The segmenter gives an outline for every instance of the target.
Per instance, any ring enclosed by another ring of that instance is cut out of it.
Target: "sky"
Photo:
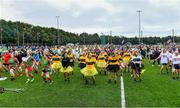
[[[108,34],[112,31],[112,35],[124,36],[131,37],[138,36],[138,30],[139,19],[137,10],[142,10],[141,15],[141,29],[144,36],[163,36],[172,35],[172,29],[174,29],[176,36],[180,35],[180,0],[0,0],[0,18],[2,19],[16,21],[20,21],[36,25],[48,27],[57,27],[57,21],[56,16],[60,16],[59,21],[60,29],[71,32],[76,33],[80,33],[85,32],[89,33]]]

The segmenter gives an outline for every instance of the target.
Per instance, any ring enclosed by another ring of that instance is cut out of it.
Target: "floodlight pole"
[[[32,25],[30,28],[30,36],[32,39],[33,35],[33,30],[34,26]],[[32,45],[33,40],[31,43]]]
[[[2,28],[3,24],[2,26],[3,14],[3,8],[1,8],[1,14],[2,16],[0,20],[0,27],[1,39],[1,47],[3,44],[2,40],[3,42],[3,35],[2,37],[3,33],[3,26]],[[3,0],[1,0],[1,7],[3,7]]]
[[[172,33],[173,41],[173,45],[175,42],[175,38],[174,40],[175,36],[174,33],[174,29],[172,29]]]
[[[39,43],[39,39],[40,33],[38,31],[36,38],[36,44],[38,47]]]
[[[59,20],[60,16],[56,16],[57,20],[57,39],[58,37],[57,41],[58,45],[60,45],[60,41],[59,28]]]
[[[18,24],[16,22],[16,32],[18,43],[18,47],[19,45],[19,41],[18,28]]]
[[[23,28],[23,47],[24,45],[24,40],[25,30],[27,29]]]
[[[143,37],[143,31],[141,29],[141,38]],[[142,42],[143,44],[143,39],[141,39]]]
[[[141,26],[140,15],[142,11],[143,10],[138,10],[137,13],[138,11],[139,23],[139,45],[141,42],[140,38],[141,36]]]
[[[110,44],[112,44],[112,30],[110,30]]]
[[[84,37],[84,44],[85,46],[86,39],[85,34]]]

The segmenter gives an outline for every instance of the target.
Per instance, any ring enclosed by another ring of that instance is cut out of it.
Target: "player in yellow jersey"
[[[102,71],[103,71],[106,76],[106,67],[107,65],[105,56],[103,52],[101,52],[97,59],[97,67],[99,67],[100,71],[100,75]]]
[[[66,54],[68,54],[68,58],[70,59],[70,65],[73,69],[74,65],[74,61],[75,57],[73,53],[71,52],[73,51],[70,51]],[[72,75],[74,73],[72,70]]]
[[[119,63],[120,69],[118,73],[120,75],[122,75],[122,69],[121,65],[122,61],[122,58],[119,52],[120,51],[116,51],[115,53],[115,57],[116,57]]]
[[[124,70],[124,71],[128,70],[129,73],[129,66],[128,66],[132,57],[132,56],[129,50],[125,51],[127,52],[124,52],[123,56]]]
[[[93,83],[94,85],[96,80],[95,75],[99,74],[98,73],[95,67],[95,63],[93,59],[92,58],[91,54],[88,54],[88,57],[86,59],[86,67],[81,70],[81,72],[83,75],[85,80],[85,84],[89,83],[88,82],[88,78],[91,77],[92,77],[93,81]]]
[[[120,68],[120,64],[118,59],[117,58],[114,53],[110,53],[112,54],[108,57],[108,64],[107,68],[108,72],[108,78],[109,76],[108,80],[109,78],[108,83],[111,83],[112,77],[114,77],[114,83],[116,84],[117,83],[116,79],[117,75],[117,71],[118,72]]]
[[[64,81],[68,81],[69,83],[70,79],[70,73],[72,73],[73,69],[70,65],[70,60],[67,53],[66,53],[61,57],[63,57],[61,61],[62,65],[62,69],[61,67],[60,72],[64,73]]]
[[[91,56],[94,63],[98,62],[97,61],[96,59],[97,57],[97,56],[95,52],[91,52]]]
[[[56,55],[52,56],[52,67],[54,74],[55,74],[60,71],[60,70],[62,66],[61,62],[61,58],[58,54],[54,54]]]
[[[84,54],[81,54],[78,60],[79,60],[79,68],[82,69],[85,67],[86,67],[86,57],[87,59],[86,53],[82,53]]]

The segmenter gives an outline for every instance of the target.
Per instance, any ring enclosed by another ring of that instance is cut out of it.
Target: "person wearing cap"
[[[118,72],[120,68],[120,64],[119,60],[115,55],[113,51],[108,58],[107,66],[108,64],[107,68],[108,72],[108,80],[109,78],[108,83],[112,83],[111,82],[113,76],[114,83],[116,84],[117,82],[116,77],[117,79],[117,72]]]
[[[180,52],[177,50],[176,50],[173,55],[172,58],[173,69],[172,70],[172,78],[175,79],[177,79],[175,78],[179,79],[180,67]]]

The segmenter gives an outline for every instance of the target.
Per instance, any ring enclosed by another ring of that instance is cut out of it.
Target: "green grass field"
[[[164,74],[160,75],[160,67],[157,66],[153,67],[149,64],[146,62],[145,68],[146,70],[144,74],[143,75],[143,80],[141,83],[137,82],[134,82],[130,76],[128,75],[130,74],[124,74],[124,80],[125,92],[126,102],[126,106],[131,107],[180,107],[180,80],[173,80],[171,77],[171,72],[168,73],[168,75],[165,71]]]
[[[35,75],[35,80],[33,83],[25,84],[26,79],[24,75],[22,78],[18,78],[14,81],[11,81],[8,79],[4,81],[0,81],[0,86],[10,88],[26,88],[24,93],[15,93],[7,92],[9,93],[0,94],[0,107],[5,106],[7,107],[12,106],[18,107],[21,106],[28,106],[33,107],[31,106],[44,107],[57,107],[55,106],[63,107],[65,106],[70,107],[82,107],[80,106],[87,107],[121,107],[120,85],[120,81],[118,77],[118,84],[107,84],[108,78],[104,75],[97,75],[97,80],[96,85],[88,84],[90,85],[85,86],[79,70],[76,65],[75,70],[75,74],[71,78],[69,83],[63,80],[62,74],[56,75],[58,76],[53,76],[55,82],[51,85],[43,82],[40,76],[40,72],[38,75]],[[128,107],[180,107],[180,80],[172,80],[171,74],[164,73],[163,75],[160,75],[158,66],[153,67],[145,61],[145,67],[146,71],[143,75],[143,79],[142,82],[134,82],[130,75],[125,72],[123,76],[124,80],[126,103],[127,108]],[[4,72],[4,76],[8,76],[8,74]]]
[[[68,107],[82,107],[80,106],[87,107],[99,107],[97,106],[106,107],[104,106],[113,107],[119,107],[121,103],[120,96],[120,82],[118,81],[117,85],[113,84],[108,84],[107,81],[108,81],[107,76],[102,75],[98,75],[96,85],[90,84],[86,86],[83,81],[81,75],[79,71],[80,71],[76,65],[74,75],[71,76],[69,84],[68,82],[64,82],[62,74],[56,75],[58,76],[53,76],[55,82],[51,85],[47,83],[44,83],[41,77],[40,78],[40,73],[37,75],[35,75],[35,80],[33,83],[25,84],[26,79],[24,75],[22,78],[16,78],[18,79],[14,81],[10,81],[10,79],[4,81],[0,81],[0,86],[10,88],[25,88],[25,92],[20,94],[8,92],[9,93],[0,94],[0,107],[5,106],[7,107],[12,106],[10,107],[28,106],[33,107],[31,106],[44,107],[56,107],[58,106],[63,107],[67,106]],[[4,76],[9,76],[5,72]]]

